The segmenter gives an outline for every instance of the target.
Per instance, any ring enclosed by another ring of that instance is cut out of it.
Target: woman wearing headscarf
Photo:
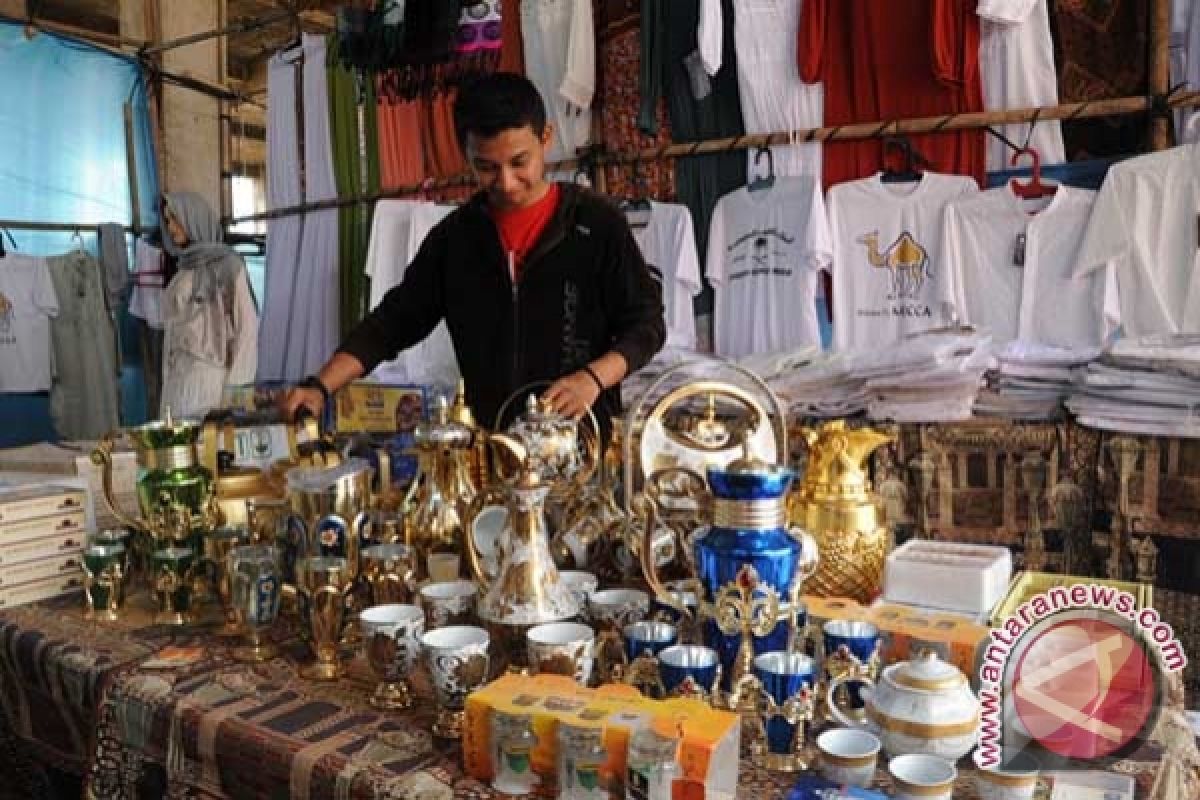
[[[195,192],[173,192],[164,195],[164,247],[177,258],[177,272],[165,292],[162,309],[164,322],[162,414],[169,408],[173,417],[199,417],[220,405],[223,387],[254,382],[257,363],[258,314],[243,259],[225,243],[219,218],[204,198]]]

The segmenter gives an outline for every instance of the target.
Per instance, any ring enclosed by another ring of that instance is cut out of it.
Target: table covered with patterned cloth
[[[37,760],[83,776],[90,798],[306,798],[438,800],[453,798],[493,799],[501,796],[463,774],[459,747],[434,739],[429,732],[436,708],[421,674],[413,676],[418,699],[411,712],[377,713],[366,703],[374,682],[361,658],[351,663],[345,678],[329,685],[300,679],[297,666],[307,658],[305,647],[281,621],[279,632],[285,640],[281,657],[262,665],[241,664],[231,659],[231,643],[195,630],[175,630],[149,625],[145,616],[133,613],[117,624],[84,621],[78,598],[65,598],[0,613],[0,686],[4,715],[0,726]],[[762,770],[743,760],[739,797],[783,798],[795,778]],[[1138,760],[1119,765],[1146,783],[1152,766],[1146,753]],[[975,798],[967,773],[955,798]],[[5,780],[19,767],[7,758],[0,769]]]

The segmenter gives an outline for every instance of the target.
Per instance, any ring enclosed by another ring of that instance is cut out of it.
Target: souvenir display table
[[[362,658],[352,661],[346,676],[337,683],[315,683],[298,677],[296,664],[308,660],[307,648],[293,635],[276,660],[260,665],[237,664],[230,656],[229,643],[201,630],[179,631],[149,624],[149,614],[129,613],[118,624],[85,621],[77,595],[0,613],[1,683],[10,720],[17,720],[18,746],[39,762],[84,776],[92,797],[115,798],[159,795],[184,798],[253,797],[332,798],[363,800],[370,798],[471,798],[483,800],[504,796],[464,774],[459,746],[435,739],[429,732],[436,712],[423,675],[413,676],[419,698],[410,711],[380,713],[366,703],[375,682]],[[765,771],[744,757],[738,781],[739,797],[784,797],[797,776]],[[1117,768],[1136,776],[1143,789],[1152,779],[1158,753],[1142,750]],[[975,798],[970,768],[961,770],[956,798]],[[176,652],[179,664],[155,668],[154,659]],[[886,771],[879,769],[876,786],[887,788]],[[287,638],[290,629],[281,621],[278,633]]]

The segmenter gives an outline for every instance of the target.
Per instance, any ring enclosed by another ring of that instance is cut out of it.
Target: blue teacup
[[[674,645],[660,652],[658,656],[660,678],[667,695],[679,693],[685,689],[692,693],[698,690],[706,694],[712,691],[718,678],[720,661],[717,652],[711,648],[699,645]],[[691,687],[683,686],[690,679]]]
[[[758,655],[753,662],[754,673],[761,682],[764,690],[773,700],[779,710],[791,699],[806,689],[811,695],[817,682],[817,664],[810,656],[800,653],[781,651],[774,651]],[[793,752],[797,726],[788,722],[782,714],[767,714],[766,725],[768,751],[773,754],[788,755]]]
[[[847,655],[851,656],[860,664],[867,665],[880,650],[881,638],[878,628],[872,623],[864,621],[839,619],[826,622],[823,627],[823,646],[826,659],[837,654],[840,648],[844,647]]]
[[[678,636],[678,632],[675,625],[665,622],[642,621],[627,625],[623,631],[628,659],[632,661],[642,654],[647,653],[652,656],[658,656],[660,652],[676,643]]]

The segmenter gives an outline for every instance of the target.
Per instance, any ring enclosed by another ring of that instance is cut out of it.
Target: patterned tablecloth
[[[463,774],[458,747],[434,739],[429,732],[436,708],[421,674],[413,677],[418,700],[411,712],[380,714],[366,703],[374,682],[361,658],[350,663],[347,677],[334,684],[313,683],[298,677],[297,665],[306,659],[305,648],[284,623],[279,628],[285,643],[281,657],[264,665],[243,665],[231,659],[229,643],[195,630],[172,630],[148,625],[145,614],[133,613],[120,623],[100,625],[84,621],[76,598],[48,602],[0,613],[0,685],[5,725],[35,757],[59,769],[83,775],[91,798],[149,797],[196,798],[237,797],[438,800],[453,798],[491,800],[501,796]],[[745,759],[739,781],[739,797],[783,797],[795,778],[763,771]],[[963,774],[955,798],[975,798],[969,775]],[[1126,765],[1143,782],[1148,779],[1150,766],[1143,762]],[[154,666],[168,646],[178,657],[172,666]]]

